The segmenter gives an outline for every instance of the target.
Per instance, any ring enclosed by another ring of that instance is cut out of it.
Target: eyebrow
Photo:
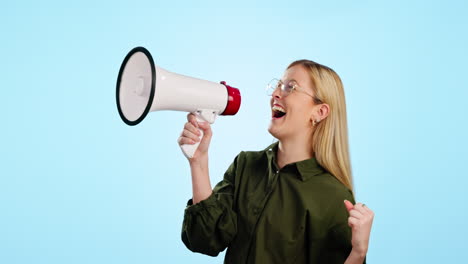
[[[299,83],[294,79],[286,79],[285,81],[281,80],[282,82],[289,81],[293,81],[297,83]]]

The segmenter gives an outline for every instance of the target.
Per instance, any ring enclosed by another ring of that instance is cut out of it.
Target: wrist
[[[350,255],[353,255],[353,257],[358,259],[360,260],[364,260],[364,257],[365,259],[367,253],[367,249],[357,248],[353,247]]]
[[[203,164],[206,164],[208,160],[208,153],[198,155],[199,154],[198,152],[197,155],[193,157],[189,159],[188,158],[190,166],[199,166]]]

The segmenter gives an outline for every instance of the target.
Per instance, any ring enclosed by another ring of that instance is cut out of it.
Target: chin
[[[278,130],[278,129],[274,127],[270,124],[269,129],[268,127],[268,132],[275,138],[279,140],[283,137],[282,133],[279,131]]]

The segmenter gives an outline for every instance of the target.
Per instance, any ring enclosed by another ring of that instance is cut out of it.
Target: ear
[[[314,110],[310,118],[311,118],[310,122],[319,120],[320,121],[324,120],[329,114],[330,108],[328,104],[323,103],[323,104],[316,105],[314,108]]]
[[[326,118],[329,114],[330,107],[328,106],[330,105],[323,103],[325,104],[320,104],[319,107],[320,107],[318,113],[319,111],[319,115],[321,121],[322,120]]]

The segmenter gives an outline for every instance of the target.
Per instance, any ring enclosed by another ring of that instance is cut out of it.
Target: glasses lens
[[[271,96],[276,89],[279,85],[279,81],[278,79],[275,79],[271,80],[267,86],[266,92],[268,96]]]
[[[293,91],[295,84],[294,82],[290,81],[289,81],[285,83],[283,89],[283,91],[287,94],[291,93]]]

